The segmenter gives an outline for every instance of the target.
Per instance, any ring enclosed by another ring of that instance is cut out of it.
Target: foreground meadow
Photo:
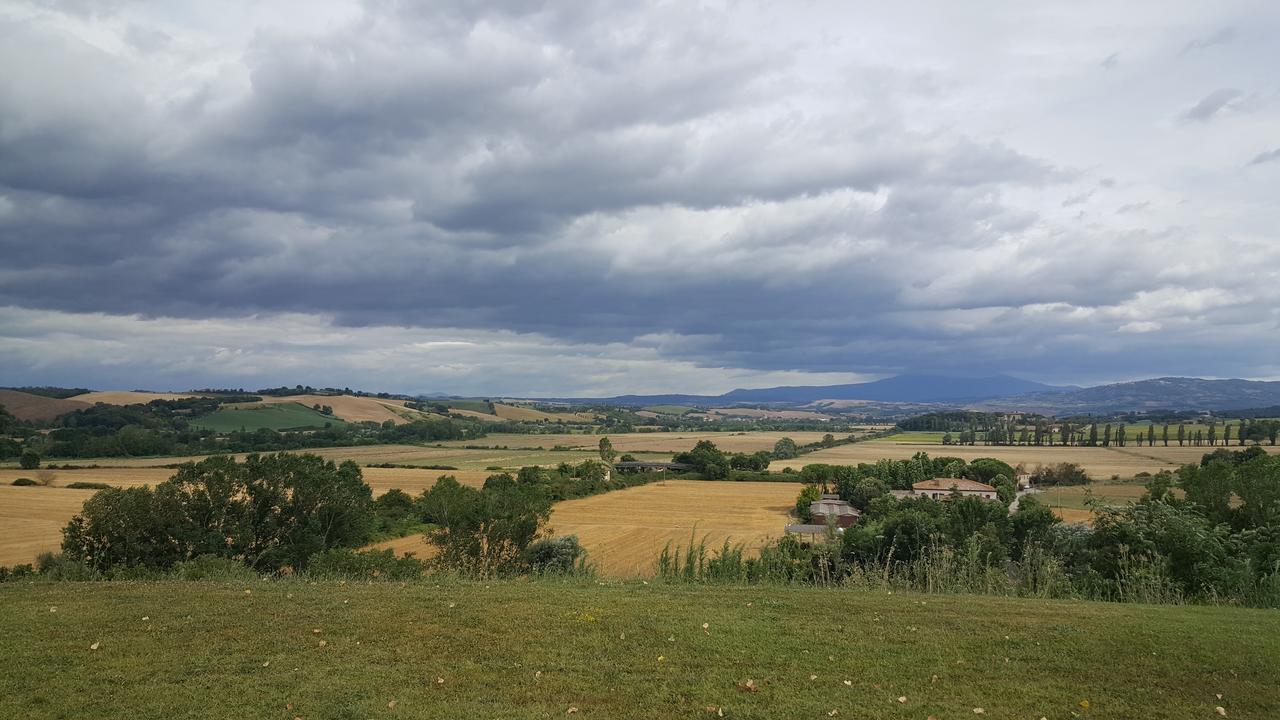
[[[708,717],[752,718],[1217,718],[1217,706],[1233,718],[1273,718],[1280,704],[1274,669],[1280,666],[1280,616],[1274,612],[1210,607],[1167,607],[956,596],[891,594],[795,587],[718,587],[572,581],[439,582],[350,584],[274,580],[239,583],[7,583],[0,586],[0,650],[13,671],[0,675],[0,716],[31,718],[445,718],[675,718]]]

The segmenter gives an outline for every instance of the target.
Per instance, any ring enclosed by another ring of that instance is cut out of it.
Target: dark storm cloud
[[[1119,136],[1093,160],[1053,146],[1054,130],[1026,135],[1005,128],[1053,123],[1056,109],[1026,119],[1019,104],[1072,68],[1092,69],[1105,44],[1041,69],[1022,91],[1008,90],[988,68],[1017,66],[1000,55],[964,59],[969,48],[989,49],[988,28],[933,28],[938,47],[921,50],[868,30],[860,45],[826,27],[861,27],[838,6],[815,8],[813,17],[738,6],[731,11],[693,4],[454,2],[418,6],[374,3],[246,6],[244,25],[216,26],[198,6],[66,8],[0,14],[0,65],[32,69],[0,76],[0,303],[33,312],[53,325],[92,312],[195,327],[242,349],[253,343],[219,323],[237,317],[259,331],[295,314],[321,318],[305,332],[413,344],[385,328],[452,329],[476,350],[439,371],[440,381],[507,342],[494,333],[524,332],[532,358],[556,342],[587,358],[597,344],[711,368],[881,373],[905,370],[1017,369],[1063,358],[1052,373],[1097,378],[1139,345],[1164,344],[1184,354],[1195,335],[1167,318],[1183,311],[1174,300],[1143,304],[1152,292],[1201,298],[1200,319],[1219,317],[1229,297],[1263,296],[1235,274],[1224,280],[1215,258],[1183,258],[1169,249],[1201,241],[1193,216],[1161,218],[1151,208],[1175,205],[1125,165],[1093,170],[1133,140]],[[1240,101],[1244,91],[1223,88],[1182,113],[1181,131],[1193,132]],[[1091,225],[1058,215],[1062,208],[1118,208],[1119,225]],[[360,357],[349,372],[387,372],[404,357]],[[1275,254],[1245,238],[1256,267],[1274,267]],[[156,338],[161,326],[135,319],[118,328]],[[1124,72],[1142,72],[1142,51],[1126,48]],[[496,378],[510,393],[534,387],[527,378]],[[291,354],[261,349],[279,367],[299,367]],[[990,108],[991,97],[1014,98],[1007,107]]]

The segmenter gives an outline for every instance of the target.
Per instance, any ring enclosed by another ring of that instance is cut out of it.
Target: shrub
[[[22,477],[14,480],[11,484],[14,486],[36,486],[39,484],[34,480],[30,478]]]
[[[32,449],[27,449],[22,452],[19,461],[20,467],[27,470],[39,468],[41,459],[39,454]]]
[[[585,560],[586,552],[575,535],[536,540],[525,549],[523,560],[530,572],[538,574],[572,574],[586,570]]]
[[[67,484],[65,487],[69,489],[80,489],[103,490],[110,489],[114,486],[105,483],[97,482],[77,481]]]
[[[211,555],[201,555],[193,559],[176,563],[174,567],[174,576],[181,580],[214,580],[219,581],[242,580],[251,580],[256,578],[256,574],[242,563],[233,559]]]
[[[408,580],[422,578],[426,565],[412,556],[396,557],[392,550],[355,551],[347,549],[332,549],[313,556],[308,563],[306,575],[315,578],[361,580]]]
[[[96,571],[82,563],[69,558],[61,554],[55,554],[46,552],[38,556],[36,564],[36,571],[44,578],[56,581],[87,581],[100,579],[100,575]]]

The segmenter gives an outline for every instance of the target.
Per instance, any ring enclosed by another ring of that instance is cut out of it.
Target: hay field
[[[63,488],[31,487],[0,486],[0,567],[32,562],[41,552],[57,552],[61,544],[61,529],[81,508],[84,501],[95,493],[91,490],[71,490]]]
[[[450,414],[456,414],[466,418],[475,419],[488,422],[502,422],[503,418],[490,414],[468,409],[458,408],[450,406],[449,409]]]
[[[678,432],[575,434],[491,434],[478,440],[458,441],[445,441],[445,445],[483,444],[521,448],[549,448],[557,446],[596,451],[601,437],[608,437],[615,451],[622,453],[650,452],[671,454],[690,450],[701,440],[709,440],[722,450],[737,452],[771,451],[779,438],[790,437],[800,445],[820,441],[825,432],[792,432],[755,431],[738,433],[720,432]]]
[[[724,540],[756,550],[769,539],[781,536],[800,487],[789,483],[724,482],[669,480],[555,504],[549,525],[555,535],[576,535],[588,552],[588,559],[601,575],[611,577],[652,577],[655,561],[666,544],[688,546],[691,536],[707,537],[708,549],[720,547]],[[434,548],[417,535],[376,544],[379,549],[389,548],[401,554],[411,552],[421,559],[434,556]]]
[[[1104,479],[1116,474],[1122,478],[1131,478],[1138,472],[1154,472],[1164,469],[1175,469],[1183,464],[1198,463],[1203,455],[1212,449],[1204,447],[1103,447],[970,446],[954,446],[870,441],[817,451],[792,460],[776,461],[770,465],[771,470],[780,470],[788,465],[797,469],[812,463],[855,464],[885,459],[907,459],[922,451],[932,456],[951,456],[970,460],[981,457],[998,458],[1014,466],[1022,463],[1030,471],[1043,464],[1071,462],[1081,465],[1093,479]],[[1272,453],[1280,452],[1280,446],[1263,448]]]
[[[176,400],[204,396],[200,394],[190,393],[156,392],[126,391],[98,391],[80,395],[74,396],[74,400],[85,402],[91,404],[102,403],[112,405],[146,404],[155,400]]]

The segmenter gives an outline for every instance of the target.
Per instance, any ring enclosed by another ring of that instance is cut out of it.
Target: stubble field
[[[611,577],[651,577],[657,556],[668,543],[688,547],[691,537],[706,538],[709,549],[719,548],[725,540],[746,546],[749,551],[757,551],[767,540],[781,536],[800,487],[791,483],[727,482],[670,480],[594,496],[561,502],[555,506],[549,524],[556,535],[577,535],[600,575]],[[378,548],[390,548],[399,553],[413,552],[420,558],[432,557],[434,550],[418,535],[378,544]]]
[[[1138,447],[1010,446],[944,446],[935,444],[895,442],[888,439],[840,446],[807,454],[792,460],[775,461],[770,467],[771,471],[788,467],[799,468],[812,463],[845,464],[871,463],[881,459],[909,459],[919,452],[927,452],[931,457],[944,456],[959,457],[967,461],[982,457],[998,458],[1014,466],[1021,464],[1033,471],[1037,466],[1065,462],[1078,463],[1093,479],[1107,479],[1114,475],[1129,479],[1139,472],[1154,472],[1164,469],[1172,470],[1185,464],[1198,463],[1204,454],[1215,449],[1207,447]],[[1267,447],[1263,450],[1274,453],[1280,451],[1280,447]],[[1240,450],[1236,445],[1230,450]]]

